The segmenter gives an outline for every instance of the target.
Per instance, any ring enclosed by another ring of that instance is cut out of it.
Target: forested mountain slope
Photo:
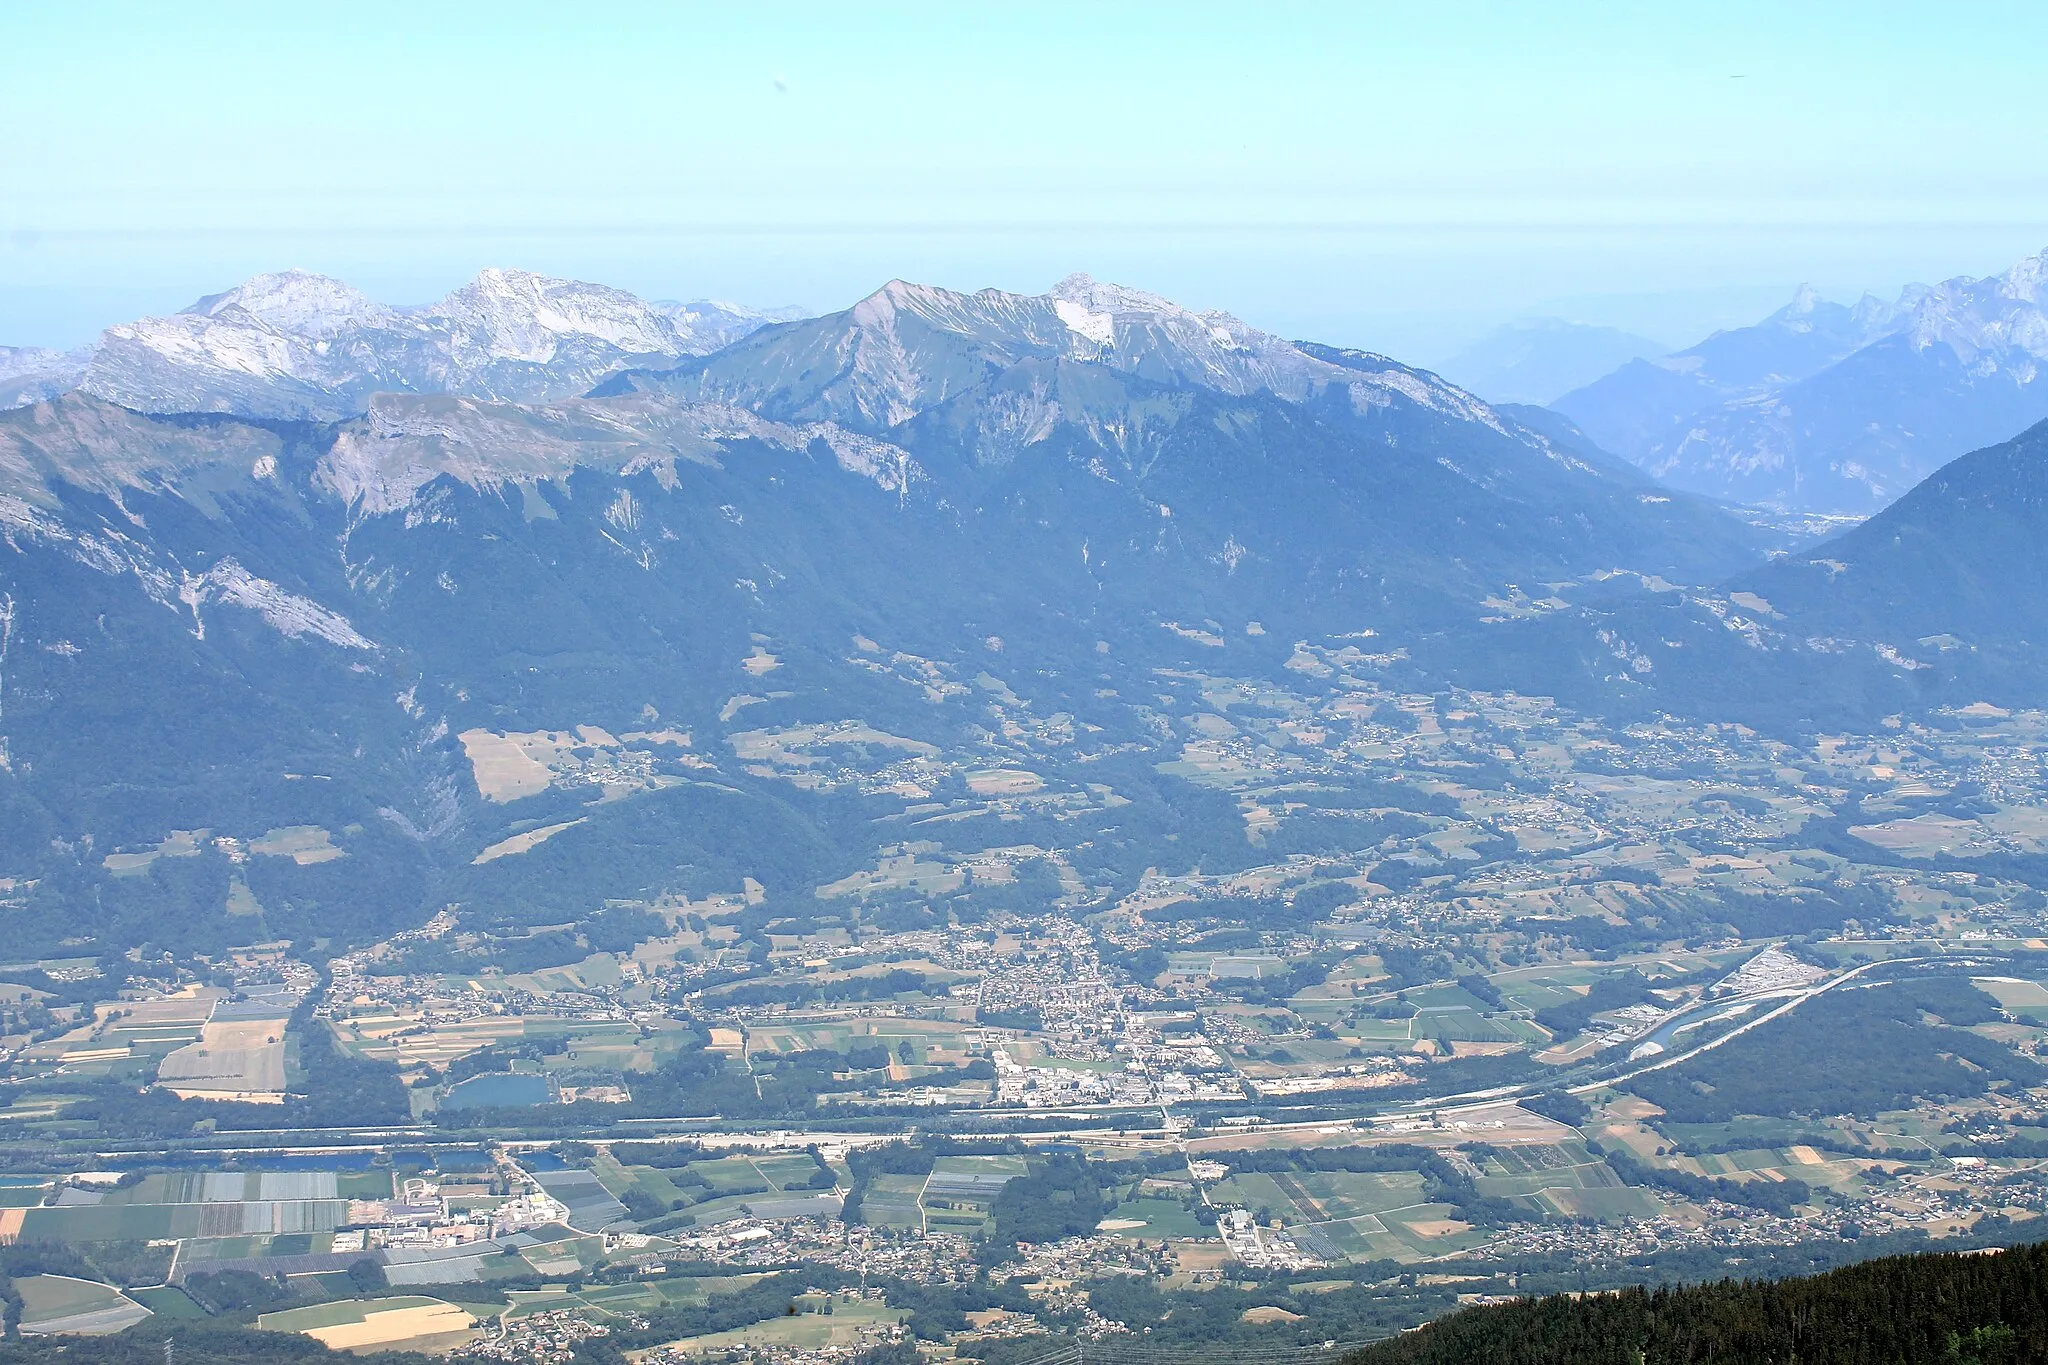
[[[1736,1282],[1575,1297],[1563,1295],[1465,1311],[1352,1356],[1347,1365],[1695,1365],[1937,1365],[2011,1365],[2048,1358],[2048,1247],[2038,1244],[1985,1255],[1926,1255],[1881,1259],[1811,1277],[1764,1283]]]

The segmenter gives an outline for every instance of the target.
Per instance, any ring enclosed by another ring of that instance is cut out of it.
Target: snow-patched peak
[[[941,323],[965,315],[970,296],[936,286],[917,284],[899,279],[892,279],[853,306],[851,313],[855,321],[868,326],[889,326],[900,313],[923,317]]]
[[[1979,371],[2016,366],[2031,383],[2034,361],[2048,357],[2048,250],[2021,260],[2001,274],[1975,279],[1959,277],[1929,288],[1912,309],[1910,338],[1917,349],[1943,343]]]
[[[226,291],[203,297],[182,311],[185,315],[218,318],[235,316],[277,331],[318,338],[330,336],[352,325],[389,322],[393,311],[339,280],[306,271],[290,270],[255,276]]]
[[[2011,298],[2040,303],[2044,283],[2048,283],[2048,248],[2035,255],[2024,258],[1997,279]]]
[[[1147,314],[1190,315],[1186,309],[1161,296],[1114,283],[1101,282],[1084,273],[1077,272],[1062,279],[1046,295],[1055,300],[1074,303],[1090,310],[1115,314]]]
[[[491,356],[543,364],[553,359],[565,337],[584,337],[598,340],[634,356],[678,354],[676,329],[666,316],[633,294],[607,286],[548,277],[520,270],[487,268],[470,283],[450,293],[426,313],[451,325],[460,343],[474,346]]]
[[[1151,326],[1179,330],[1185,340],[1204,339],[1202,343],[1243,350],[1290,344],[1249,326],[1228,313],[1213,311],[1197,313],[1159,295],[1110,282],[1098,281],[1084,273],[1074,273],[1061,280],[1047,293],[1060,317],[1077,333],[1107,346],[1117,327]]]
[[[1357,413],[1409,403],[1505,429],[1485,404],[1435,376],[1386,363],[1333,358],[1248,325],[1224,312],[1195,312],[1157,294],[1076,274],[1038,295],[991,289],[970,293],[894,279],[846,310],[759,335],[678,376],[677,391],[744,406],[784,420],[832,420],[881,435],[941,406],[962,402],[978,449],[991,458],[1009,458],[1015,448],[1045,439],[1066,424],[1115,427],[1127,440],[1125,385],[1103,387],[1063,368],[1068,362],[1117,371],[1159,390],[1207,391],[1242,399],[1265,395],[1295,404],[1339,393]]]
[[[855,305],[846,315],[853,325],[883,335],[897,335],[907,322],[1002,348],[1013,343],[1031,347],[1043,346],[1053,333],[1042,300],[991,288],[968,294],[938,286],[893,279]]]
[[[769,315],[712,304],[651,304],[621,289],[492,267],[432,305],[403,309],[384,306],[336,279],[296,270],[257,276],[170,317],[146,318],[107,330],[78,385],[88,392],[142,411],[208,411],[254,416],[333,420],[365,411],[370,395],[382,392],[452,393],[516,401],[545,401],[581,393],[623,367],[665,363],[718,350],[770,321]],[[0,382],[0,407],[20,388],[33,402],[51,389]]]

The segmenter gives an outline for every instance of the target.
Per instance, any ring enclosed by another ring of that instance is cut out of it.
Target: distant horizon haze
[[[22,6],[0,56],[0,105],[15,132],[0,152],[0,344],[77,346],[114,321],[173,310],[255,273],[298,267],[338,276],[391,303],[431,300],[490,264],[612,284],[643,295],[841,308],[891,278],[1034,293],[1076,269],[1247,318],[1268,330],[1432,362],[1516,318],[1549,315],[1632,331],[1677,347],[1767,313],[1805,281],[1834,298],[1998,270],[2048,244],[2048,185],[2035,139],[2048,103],[2027,54],[2048,47],[2048,12],[2022,5],[1722,7],[1706,12],[1451,4],[1421,15],[1386,6],[1187,7],[1046,5],[1019,12],[784,4],[747,10],[621,3],[584,15],[531,5],[405,7],[373,0],[345,11],[279,11],[251,4]]]

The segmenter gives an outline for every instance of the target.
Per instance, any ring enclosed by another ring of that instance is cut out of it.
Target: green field
[[[818,1351],[830,1346],[848,1347],[862,1334],[899,1322],[908,1315],[907,1310],[889,1308],[879,1301],[846,1297],[835,1297],[833,1314],[818,1312],[824,1296],[807,1294],[798,1304],[805,1310],[729,1331],[686,1339],[671,1344],[672,1348],[690,1354],[723,1352],[737,1347]]]
[[[577,1309],[603,1316],[615,1316],[630,1312],[645,1312],[680,1303],[702,1302],[702,1297],[671,1296],[662,1292],[668,1287],[650,1281],[572,1291],[565,1286],[532,1291],[507,1291],[511,1306],[504,1313],[509,1320],[542,1312]]]
[[[1419,1014],[1413,1021],[1416,1034],[1450,1042],[1508,1043],[1526,1041],[1522,1032],[1509,1019],[1491,1019],[1469,1009],[1450,1008],[1429,1011]]]
[[[1215,1203],[1241,1205],[1255,1213],[1264,1210],[1291,1222],[1313,1221],[1312,1215],[1298,1208],[1272,1175],[1262,1173],[1239,1173],[1218,1184],[1211,1192]]]
[[[1593,968],[1560,964],[1550,964],[1538,968],[1522,969],[1497,975],[1489,979],[1511,1008],[1534,1011],[1577,998],[1584,993],[1582,989],[1597,979],[1601,973]]]
[[[140,1302],[157,1316],[167,1320],[195,1319],[206,1317],[205,1311],[182,1290],[173,1285],[127,1291],[130,1297]]]
[[[1421,1200],[1423,1181],[1419,1172],[1397,1171],[1393,1172],[1322,1172],[1242,1173],[1218,1184],[1212,1193],[1218,1203],[1240,1204],[1256,1213],[1264,1209],[1289,1224],[1322,1224],[1414,1206]]]
[[[923,1217],[919,1199],[925,1183],[925,1177],[914,1175],[876,1175],[869,1180],[863,1206],[863,1217],[870,1224],[915,1228],[923,1226]]]
[[[378,1171],[340,1173],[337,1178],[337,1196],[344,1199],[382,1200],[391,1198],[393,1193],[391,1178],[388,1172]]]
[[[347,1206],[339,1201],[288,1200],[276,1202],[164,1204],[129,1203],[28,1209],[21,1234],[24,1239],[81,1242],[241,1236],[246,1235],[328,1232],[341,1225]]]
[[[1617,1185],[1611,1188],[1548,1189],[1532,1198],[1534,1202],[1548,1211],[1565,1217],[1592,1218],[1604,1221],[1618,1221],[1624,1218],[1649,1218],[1662,1211],[1662,1206],[1656,1196],[1648,1190]]]
[[[68,1330],[93,1335],[117,1331],[147,1316],[147,1311],[126,1297],[118,1290],[106,1284],[55,1275],[20,1276],[11,1282],[21,1301],[20,1323],[24,1331],[49,1324]]]
[[[752,1158],[752,1163],[758,1172],[778,1190],[804,1188],[820,1169],[808,1154],[761,1156]]]
[[[1486,1239],[1486,1234],[1476,1228],[1444,1234],[1437,1233],[1428,1225],[1458,1220],[1458,1212],[1449,1205],[1421,1205],[1383,1215],[1379,1218],[1388,1232],[1405,1244],[1418,1256],[1431,1258],[1481,1245]]]
[[[1418,1259],[1408,1244],[1387,1231],[1376,1218],[1367,1217],[1318,1225],[1316,1231],[1326,1238],[1348,1258],[1357,1261],[1388,1259],[1407,1262]]]
[[[1196,1219],[1193,1210],[1176,1200],[1155,1198],[1139,1198],[1117,1205],[1105,1219],[1105,1230],[1118,1237],[1150,1241],[1165,1239],[1191,1239],[1214,1238],[1217,1234],[1213,1228],[1205,1227]],[[1136,1227],[1106,1226],[1135,1221]]]
[[[1312,1172],[1292,1173],[1290,1177],[1295,1189],[1288,1191],[1291,1201],[1300,1206],[1301,1200],[1296,1190],[1305,1195],[1331,1220],[1378,1213],[1415,1204],[1421,1197],[1423,1182],[1419,1172]]]
[[[1406,1000],[1424,1014],[1434,1011],[1469,1011],[1476,1014],[1492,1007],[1461,987],[1454,985],[1438,985],[1407,991]]]
[[[1344,1026],[1342,1032],[1357,1039],[1364,1045],[1392,1046],[1404,1051],[1417,1037],[1413,1027],[1415,1021],[1411,1019],[1381,1019],[1368,1017]]]
[[[752,1192],[774,1187],[751,1160],[742,1155],[709,1161],[692,1163],[689,1169],[706,1180],[714,1192],[722,1194]]]
[[[30,1323],[86,1312],[113,1305],[121,1297],[119,1291],[108,1285],[56,1275],[25,1276],[14,1281],[23,1301],[23,1320]]]

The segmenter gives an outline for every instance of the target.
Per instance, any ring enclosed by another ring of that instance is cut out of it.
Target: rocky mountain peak
[[[553,359],[563,338],[587,336],[633,355],[683,354],[676,331],[669,319],[633,294],[606,286],[549,277],[525,271],[488,267],[469,284],[453,291],[429,311],[431,316],[447,320],[463,343],[476,346],[491,356],[543,364]]]
[[[2048,298],[2044,298],[2042,285],[2048,278],[2048,251],[2022,259],[2003,273],[1980,278],[1958,277],[1928,289],[1915,305],[1911,317],[1911,338],[1916,350],[1943,343],[1968,365],[1998,369],[2004,352],[2004,368],[2018,367],[2014,375],[2024,383],[2033,383],[2033,361],[2048,357]]]
[[[351,326],[389,324],[395,312],[335,278],[295,269],[257,275],[221,293],[205,296],[181,311],[183,315],[253,323],[278,332],[320,338],[331,336]]]

